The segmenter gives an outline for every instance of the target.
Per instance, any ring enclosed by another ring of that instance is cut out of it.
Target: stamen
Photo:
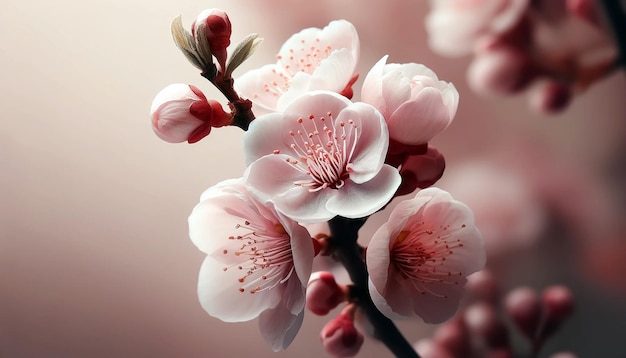
[[[286,282],[295,270],[293,262],[290,239],[284,227],[279,222],[269,226],[265,223],[257,225],[248,220],[244,220],[243,224],[237,224],[234,229],[241,231],[241,235],[232,235],[227,239],[241,241],[239,250],[232,251],[224,249],[221,254],[228,255],[234,255],[237,263],[224,267],[223,272],[235,267],[244,274],[238,278],[238,282],[243,285],[237,289],[241,292],[255,293],[273,288]]]
[[[325,123],[326,117],[316,117],[312,114],[307,117],[311,120],[305,123],[302,117],[295,119],[299,129],[292,129],[289,133],[292,138],[291,148],[295,157],[301,159],[300,163],[287,158],[286,162],[299,171],[310,176],[310,180],[300,180],[293,183],[296,185],[306,187],[312,192],[319,191],[327,188],[338,189],[345,185],[345,181],[349,178],[350,162],[354,153],[358,136],[357,126],[353,120],[339,123],[342,132],[338,133],[335,128],[329,128]],[[327,117],[333,122],[332,113],[328,112]]]
[[[448,297],[434,291],[430,285],[437,283],[456,285],[460,284],[459,278],[463,273],[450,271],[445,269],[445,264],[448,257],[453,254],[455,249],[463,247],[462,241],[451,237],[450,225],[443,225],[435,230],[422,221],[412,221],[398,234],[391,250],[391,259],[394,266],[402,277],[410,282],[415,289],[423,294],[427,293],[442,298]],[[467,226],[460,225],[461,230]],[[436,233],[438,234],[435,238],[431,237]]]

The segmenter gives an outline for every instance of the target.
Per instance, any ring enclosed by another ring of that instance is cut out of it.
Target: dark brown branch
[[[368,285],[368,275],[365,263],[363,259],[363,249],[357,244],[358,232],[367,219],[349,219],[337,216],[329,221],[329,225],[331,232],[330,244],[333,250],[333,257],[344,265],[349,274],[354,285],[351,292],[354,301],[369,320],[374,328],[374,336],[384,344],[396,357],[409,358],[419,358],[419,356],[392,321],[382,314],[375,306],[369,294]]]

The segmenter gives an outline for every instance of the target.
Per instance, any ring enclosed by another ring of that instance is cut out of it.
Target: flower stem
[[[351,294],[353,300],[360,308],[374,328],[374,337],[381,341],[396,357],[419,358],[419,356],[392,321],[381,313],[374,304],[369,294],[368,285],[368,275],[366,265],[363,259],[363,249],[357,244],[358,232],[368,218],[352,219],[337,216],[329,221],[331,236],[330,244],[333,250],[333,257],[344,265],[353,283]]]
[[[251,122],[256,118],[252,111],[252,102],[249,100],[241,98],[234,89],[234,81],[232,77],[224,75],[224,72],[212,70],[214,71],[206,70],[201,75],[207,79],[217,88],[222,92],[228,101],[233,115],[233,120],[232,124],[245,130],[246,132]]]

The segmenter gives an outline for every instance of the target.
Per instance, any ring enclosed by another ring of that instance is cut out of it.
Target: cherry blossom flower
[[[153,101],[151,108],[152,128],[157,136],[167,142],[176,143],[187,141],[193,144],[210,133],[212,127],[218,127],[230,124],[232,116],[224,111],[220,103],[212,100],[207,100],[203,93],[195,86],[180,83],[169,85],[156,95]]]
[[[453,84],[439,80],[436,74],[424,65],[414,63],[398,64],[386,64],[387,56],[385,56],[376,63],[365,78],[361,93],[361,100],[372,105],[382,112],[388,125],[390,140],[408,145],[416,145],[425,144],[447,127],[455,116],[458,105],[459,95]]]
[[[481,235],[474,225],[472,211],[462,203],[455,200],[446,192],[437,188],[428,188],[418,192],[416,196],[397,205],[390,215],[389,220],[380,227],[373,236],[367,250],[366,257],[369,280],[369,290],[375,304],[381,312],[392,319],[405,317],[420,316],[425,322],[438,323],[450,318],[456,311],[468,275],[481,269],[486,261]]]
[[[263,204],[249,194],[242,179],[230,179],[222,182],[204,192],[189,218],[189,231],[192,242],[207,255],[200,270],[198,286],[198,294],[201,305],[209,315],[227,322],[242,322],[258,318],[262,336],[275,351],[286,348],[294,338],[301,325],[305,306],[305,287],[309,278],[314,254],[313,242],[307,230],[294,221],[275,211],[271,204]]]
[[[471,53],[480,40],[492,35],[499,35],[513,28],[523,16],[530,0],[430,0],[431,10],[425,20],[426,27],[429,37],[429,44],[432,50],[442,55],[449,56],[463,56]]]
[[[249,165],[245,176],[251,191],[262,197],[272,200],[276,208],[293,219],[303,222],[316,222],[328,220],[338,215],[350,218],[365,217],[382,208],[393,196],[401,181],[398,171],[384,162],[388,144],[388,133],[384,118],[374,107],[364,103],[355,103],[335,93],[326,91],[316,91],[304,95],[292,102],[283,113],[270,114],[257,118],[243,137],[246,160]]]
[[[239,94],[253,102],[253,110],[257,116],[277,111],[301,94],[315,90],[325,90],[341,93],[352,93],[351,86],[356,79],[355,73],[360,51],[358,35],[353,25],[344,20],[331,21],[324,29],[312,28],[305,29],[289,38],[282,46],[277,56],[277,62],[248,72],[235,80],[235,88]]]

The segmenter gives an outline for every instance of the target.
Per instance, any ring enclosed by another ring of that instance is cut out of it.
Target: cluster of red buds
[[[540,292],[532,288],[520,286],[511,290],[501,299],[494,276],[486,269],[470,277],[468,287],[476,301],[465,307],[452,319],[439,327],[431,338],[421,340],[414,345],[423,358],[469,358],[473,357],[506,358],[516,357],[521,353],[534,357],[539,354],[547,341],[552,338],[558,330],[572,314],[574,310],[574,300],[572,292],[566,287],[561,285],[548,286]],[[521,348],[512,344],[512,337],[520,334],[527,340],[526,352],[516,352]],[[566,352],[552,354],[550,358],[577,358],[574,354]]]

